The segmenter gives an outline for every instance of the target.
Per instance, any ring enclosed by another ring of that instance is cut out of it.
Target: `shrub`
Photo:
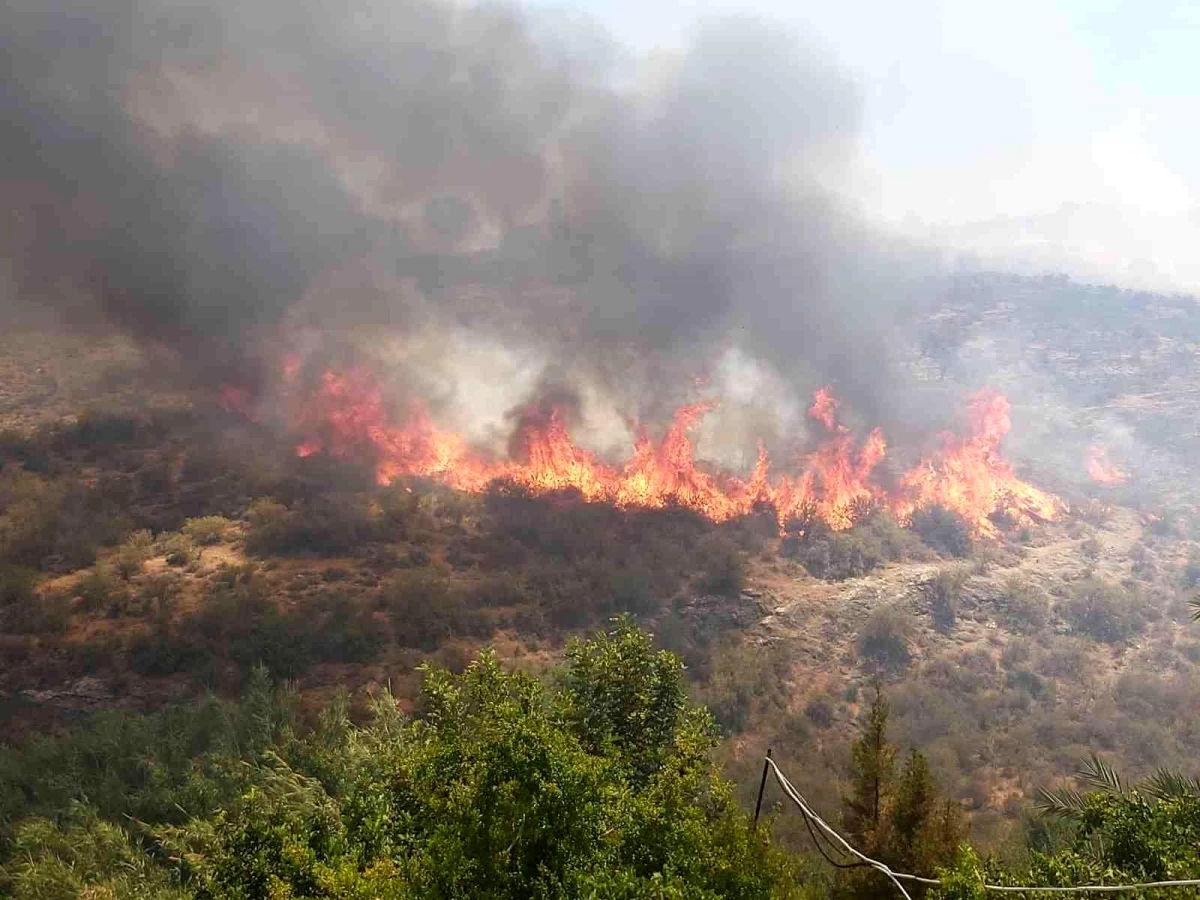
[[[1189,554],[1188,560],[1181,574],[1181,579],[1185,588],[1192,588],[1200,584],[1200,551],[1193,549]]]
[[[728,539],[718,535],[713,535],[703,543],[700,552],[703,566],[697,588],[703,593],[712,594],[732,598],[738,596],[744,585],[745,575],[745,566],[742,555],[734,544]]]
[[[857,643],[859,655],[878,668],[892,670],[902,668],[909,662],[911,655],[909,643],[913,629],[910,617],[895,606],[878,607],[870,614],[859,633]]]
[[[1130,593],[1117,584],[1093,577],[1085,579],[1072,587],[1071,596],[1063,606],[1063,614],[1074,630],[1100,642],[1111,643],[1122,642],[1142,630],[1144,624],[1135,607],[1136,602]]]
[[[128,579],[139,573],[146,562],[152,554],[154,542],[153,537],[148,530],[140,530],[130,535],[122,544],[118,550],[116,557],[117,572],[124,578]]]
[[[805,540],[785,546],[785,552],[800,562],[812,576],[828,580],[843,580],[864,575],[887,561],[887,556],[880,542],[870,535],[853,530],[848,532],[826,534],[813,540]]]
[[[80,599],[84,611],[93,612],[107,607],[114,598],[120,599],[127,593],[128,588],[111,567],[106,565],[98,565],[86,573],[78,581],[75,586],[75,593]]]
[[[185,566],[198,559],[199,553],[189,537],[183,534],[173,534],[160,541],[160,550],[169,566]]]
[[[956,512],[940,505],[931,505],[917,511],[913,516],[912,528],[925,544],[941,554],[956,557],[964,557],[969,554],[972,544],[970,528],[964,518]]]
[[[928,550],[914,534],[900,527],[887,513],[876,510],[848,531],[832,532],[820,522],[810,522],[803,536],[790,536],[784,539],[781,549],[783,554],[800,562],[812,576],[828,580],[841,580],[864,575],[890,561],[928,557]]]
[[[1049,613],[1049,601],[1044,591],[1027,581],[1016,576],[1011,576],[1005,581],[1004,592],[1000,602],[1000,616],[1010,630],[1023,634],[1034,634],[1045,626]]]
[[[68,571],[92,564],[95,559],[97,544],[114,543],[119,536],[119,522],[104,510],[96,507],[96,493],[85,485],[64,481],[49,483],[39,478],[26,475],[0,487],[0,507],[6,507],[0,519],[0,558],[16,564],[47,570]]]
[[[3,624],[2,630],[18,633],[31,634],[56,634],[65,631],[71,617],[71,605],[70,598],[61,592],[53,591],[43,594],[34,594],[25,601],[7,606],[0,613],[0,620]]]
[[[450,637],[469,634],[475,617],[471,616],[460,593],[451,589],[449,582],[431,568],[424,568],[398,572],[381,591],[380,602],[391,614],[396,640],[404,646],[433,650]]]
[[[345,495],[325,495],[292,509],[269,499],[260,499],[253,502],[248,510],[247,550],[258,555],[279,554],[312,554],[322,556],[342,555],[365,547],[376,535],[377,527],[365,504],[357,497]]]
[[[188,519],[181,528],[182,532],[196,544],[200,546],[209,546],[221,542],[227,533],[231,523],[228,519],[220,516],[208,516],[204,517]]]
[[[266,554],[281,552],[287,547],[290,530],[290,510],[284,505],[269,499],[261,498],[252,503],[247,512],[247,548],[251,553]]]
[[[33,599],[34,593],[35,572],[30,569],[15,565],[0,563],[0,608],[16,604],[29,602]]]
[[[926,585],[926,594],[930,602],[931,616],[935,626],[939,631],[948,632],[952,630],[957,620],[958,608],[967,578],[967,570],[956,565],[955,567],[943,569]]]
[[[807,719],[819,728],[828,728],[833,722],[833,707],[827,698],[819,697],[811,700],[806,704],[804,712]]]

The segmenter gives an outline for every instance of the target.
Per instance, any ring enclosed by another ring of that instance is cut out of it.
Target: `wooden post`
[[[772,754],[772,750],[768,748],[763,767],[754,815],[753,825],[753,829],[756,829],[760,813],[768,772],[769,764]]]

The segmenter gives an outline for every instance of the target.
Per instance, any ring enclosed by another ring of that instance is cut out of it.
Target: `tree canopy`
[[[94,753],[75,790],[45,783],[8,801],[4,885],[20,899],[95,896],[230,898],[759,898],[799,896],[801,871],[793,858],[772,847],[766,829],[754,832],[710,758],[717,732],[709,714],[687,702],[679,658],[653,648],[650,638],[625,622],[571,649],[561,688],[553,689],[525,674],[506,670],[492,653],[484,652],[459,675],[427,669],[419,716],[403,717],[388,694],[378,697],[367,725],[353,725],[344,703],[335,703],[303,734],[289,718],[286,693],[270,690],[262,672],[218,739],[192,757],[179,753],[187,724],[177,719],[145,723],[140,731],[150,742],[134,771],[111,771]],[[29,780],[28,759],[12,750],[4,767],[6,792]],[[148,767],[189,808],[162,804],[141,770]],[[41,759],[87,757],[61,739],[40,744]],[[119,736],[107,745],[117,756],[129,751]],[[107,782],[111,790],[92,803],[91,792]],[[104,743],[91,736],[91,749],[104,755]],[[97,725],[119,735],[122,729],[109,722]]]

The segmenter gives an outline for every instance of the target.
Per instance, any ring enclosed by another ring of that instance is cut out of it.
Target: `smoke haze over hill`
[[[470,419],[472,380],[491,382],[490,408],[505,410],[548,377],[599,398],[588,420],[601,432],[602,407],[652,419],[674,405],[696,377],[712,378],[729,395],[757,393],[721,426],[784,430],[803,421],[794,411],[812,389],[833,381],[855,415],[874,424],[929,419],[891,369],[896,326],[920,297],[931,262],[872,233],[827,190],[856,153],[860,106],[857,88],[832,60],[787,33],[747,18],[717,23],[651,72],[630,63],[605,36],[513,9],[453,7],[422,0],[398,5],[255,2],[217,7],[153,0],[19,2],[10,5],[0,40],[9,67],[0,101],[7,156],[2,175],[11,208],[3,248],[23,298],[54,305],[69,322],[99,311],[104,319],[176,354],[189,376],[205,383],[237,381],[257,390],[270,379],[271,353],[280,343],[328,352],[329,337],[362,325],[394,336],[387,349],[397,381],[439,400],[451,416]],[[478,373],[489,353],[498,367]]]

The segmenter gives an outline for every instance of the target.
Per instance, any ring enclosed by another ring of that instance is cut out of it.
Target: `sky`
[[[859,84],[863,99],[861,153],[846,191],[868,217],[951,249],[960,259],[1025,271],[1064,271],[1082,279],[1158,289],[1200,291],[1200,127],[1200,4],[1159,0],[1007,0],[1003,3],[970,0],[839,0],[835,2],[768,0],[574,0],[572,8],[596,19],[637,54],[649,54],[681,46],[698,23],[734,12],[770,19],[830,54]]]

